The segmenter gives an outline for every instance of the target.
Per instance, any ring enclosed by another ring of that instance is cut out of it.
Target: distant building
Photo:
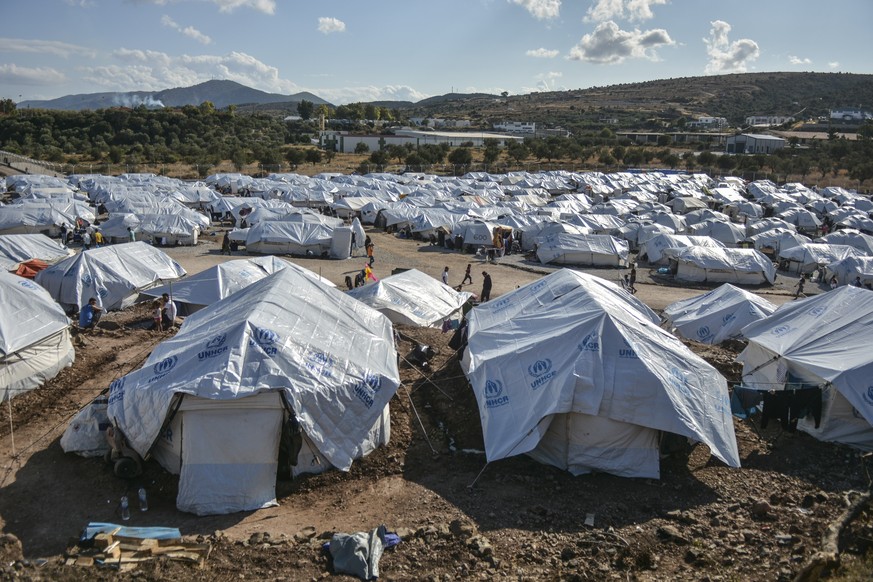
[[[451,147],[458,147],[462,144],[472,143],[473,147],[484,147],[484,140],[489,139],[497,140],[499,146],[505,146],[508,141],[522,141],[523,137],[480,132],[452,132],[422,131],[407,129],[397,129],[394,135],[360,134],[341,131],[325,131],[320,133],[319,144],[322,148],[331,144],[338,153],[354,153],[360,143],[367,146],[368,151],[377,151],[389,145],[400,145],[411,144],[415,146],[446,143]]]
[[[776,136],[764,134],[749,134],[743,134],[735,135],[728,138],[726,144],[726,152],[738,154],[770,154],[785,147],[786,140]]]
[[[703,143],[713,145],[723,145],[731,134],[720,132],[679,132],[673,133],[651,132],[617,131],[616,136],[628,139],[642,145],[657,145],[661,136],[669,136],[671,143],[676,144]]]
[[[505,121],[500,123],[495,123],[492,127],[496,130],[511,133],[532,134],[536,133],[536,122],[525,122]]]
[[[454,128],[458,129],[471,127],[472,123],[470,120],[464,119],[449,119],[425,117],[425,118],[418,117],[414,118],[410,118],[410,122],[416,125],[437,128]]]
[[[778,126],[787,123],[794,122],[795,118],[790,116],[767,115],[763,116],[754,116],[746,117],[745,122],[745,126],[760,127],[765,127]]]
[[[695,128],[699,128],[703,129],[707,128],[720,129],[728,126],[727,118],[719,117],[700,116],[695,120],[686,123],[686,128],[690,129]]]
[[[849,121],[861,121],[869,119],[873,119],[873,115],[870,113],[858,108],[841,108],[841,109],[830,110],[830,119]]]

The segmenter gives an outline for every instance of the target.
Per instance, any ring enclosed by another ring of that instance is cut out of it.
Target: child
[[[158,331],[163,331],[162,318],[162,305],[161,300],[157,299],[152,302],[152,316],[154,325],[154,329]]]

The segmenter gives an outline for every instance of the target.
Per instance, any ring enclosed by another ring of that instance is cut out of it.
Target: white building
[[[841,108],[841,109],[830,110],[830,118],[847,121],[860,121],[868,119],[873,119],[873,117],[870,113],[858,108]]]
[[[749,133],[736,135],[729,137],[726,142],[726,152],[740,154],[769,154],[785,147],[786,140],[772,135],[760,134],[753,134]]]
[[[756,126],[765,127],[776,126],[795,121],[795,118],[790,116],[784,116],[772,115],[768,116],[750,116],[745,119],[745,124],[748,126]]]
[[[693,121],[687,123],[685,127],[692,128],[723,128],[728,126],[728,122],[726,118],[720,117],[716,117],[702,116]]]
[[[527,122],[505,121],[500,123],[495,123],[492,127],[496,130],[513,133],[534,134],[536,133],[536,122]]]

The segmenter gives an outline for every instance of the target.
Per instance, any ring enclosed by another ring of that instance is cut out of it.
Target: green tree
[[[300,116],[303,120],[307,120],[311,119],[315,108],[315,106],[313,102],[303,99],[298,103],[297,107],[297,111]]]
[[[471,164],[473,156],[470,147],[460,147],[455,149],[448,155],[448,161],[456,167],[460,166],[465,168]]]
[[[376,166],[383,167],[389,163],[390,159],[388,153],[384,150],[378,150],[372,152],[369,157],[369,161]]]
[[[717,163],[718,167],[724,172],[728,172],[737,166],[737,161],[735,156],[726,154],[719,156]]]
[[[358,142],[355,147],[354,153],[357,154],[364,154],[369,152],[370,150],[369,146],[364,142]]]
[[[306,154],[303,149],[292,147],[286,151],[285,158],[292,167],[296,169],[299,164],[303,163],[306,159]]]
[[[305,150],[305,159],[307,163],[310,163],[314,166],[322,161],[322,151],[316,148],[310,148]]]

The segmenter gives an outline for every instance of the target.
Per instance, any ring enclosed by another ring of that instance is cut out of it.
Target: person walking
[[[461,285],[462,285],[468,282],[468,280],[471,285],[473,283],[471,275],[471,265],[469,262],[466,267],[464,279],[462,281]]]
[[[368,265],[372,267],[373,264],[375,259],[374,258],[374,245],[375,244],[371,243],[367,246],[367,249]]]
[[[88,232],[87,230],[83,233],[82,237],[83,245],[84,250],[90,250],[91,243],[92,241],[91,236]]]
[[[628,289],[631,294],[636,294],[635,284],[637,276],[636,269],[633,265],[630,272],[628,281],[629,285],[629,289]]]
[[[231,255],[231,248],[228,231],[225,231],[222,241],[222,252],[227,255]]]
[[[797,299],[802,295],[805,297],[804,293],[805,277],[802,273],[796,285],[796,292],[794,298]]]
[[[444,284],[448,285],[449,277],[449,267],[447,266],[446,265],[442,274],[442,281]]]
[[[104,243],[104,239],[102,234],[100,230],[95,229],[94,236],[94,240],[95,248],[100,248],[102,247]]]
[[[492,280],[490,275],[486,271],[482,271],[483,280],[483,284],[482,289],[480,296],[480,302],[485,302],[490,300],[490,298],[492,287]]]

